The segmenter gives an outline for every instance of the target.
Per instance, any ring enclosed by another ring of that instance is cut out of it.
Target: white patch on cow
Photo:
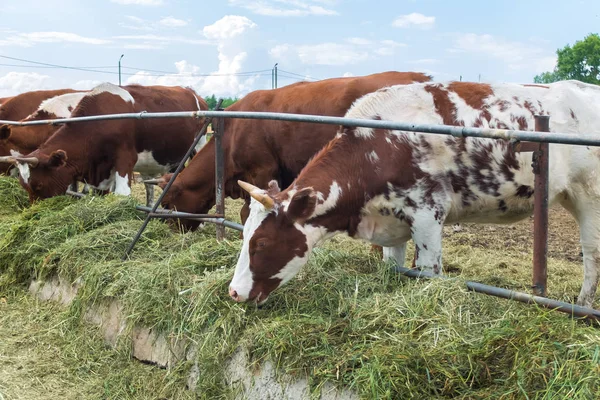
[[[129,183],[128,174],[121,176],[114,170],[110,172],[109,178],[102,181],[96,186],[89,186],[101,190],[107,190],[115,194],[127,196],[131,195],[131,189]]]
[[[129,102],[133,104],[135,103],[135,101],[131,94],[124,89],[116,85],[106,82],[97,86],[90,91],[88,95],[93,96],[98,95],[102,93],[109,93],[121,97],[125,102]]]
[[[329,191],[327,198],[324,201],[322,193],[320,197],[321,202],[316,205],[315,210],[311,216],[311,218],[327,213],[330,210],[335,207],[342,194],[342,190],[337,181],[333,181],[330,186]],[[286,209],[287,212],[287,206]]]
[[[69,93],[47,99],[41,102],[37,112],[42,111],[55,115],[58,118],[66,118],[70,117],[72,110],[76,108],[79,103],[87,94],[87,92],[82,92],[80,93]],[[35,117],[35,113],[26,118],[30,119]]]
[[[145,179],[156,176],[165,174],[165,173],[169,172],[173,165],[169,164],[165,165],[158,163],[154,157],[151,151],[146,151],[146,150],[138,154],[138,158],[134,167],[134,171],[139,172]]]
[[[244,224],[242,249],[235,269],[234,275],[230,284],[230,289],[235,290],[240,301],[245,301],[249,296],[254,283],[250,266],[249,243],[254,233],[269,213],[263,205],[252,198],[250,205],[250,212],[245,224]]]
[[[377,163],[379,161],[379,157],[377,153],[374,150],[369,153],[366,154],[366,158],[373,164]]]
[[[20,175],[25,184],[29,184],[30,174],[30,168],[29,164],[25,163],[17,162],[17,167]]]
[[[115,186],[114,193],[117,194],[125,196],[129,196],[131,193],[131,189],[129,185],[129,183],[128,174],[126,174],[122,177],[117,173],[115,176]]]

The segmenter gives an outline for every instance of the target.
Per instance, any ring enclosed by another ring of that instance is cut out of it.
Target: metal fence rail
[[[310,115],[287,113],[257,112],[225,111],[195,111],[191,112],[130,113],[101,115],[95,116],[21,122],[0,120],[0,124],[23,126],[73,123],[108,120],[129,119],[176,118],[234,118],[283,121],[316,123],[354,127],[362,127],[448,135],[456,137],[472,137],[498,139],[517,141],[542,142],[577,145],[600,146],[600,133],[563,133],[482,128],[461,127],[445,125],[417,124],[403,122]]]

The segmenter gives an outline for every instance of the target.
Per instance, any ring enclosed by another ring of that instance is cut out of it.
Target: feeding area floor
[[[127,262],[119,261],[144,216],[135,210],[135,199],[112,196],[75,199],[61,196],[31,205],[15,180],[0,177],[0,298],[0,392],[5,398],[232,398],[235,394],[224,377],[227,360],[240,348],[247,350],[254,368],[270,360],[283,375],[308,379],[311,393],[316,398],[326,383],[346,388],[367,399],[428,398],[501,399],[566,398],[583,399],[600,398],[600,329],[558,313],[466,291],[463,281],[468,279],[527,292],[531,283],[532,219],[512,226],[462,225],[460,232],[446,226],[444,240],[444,267],[451,280],[419,281],[400,277],[369,251],[369,245],[338,236],[313,252],[311,260],[298,277],[276,292],[264,307],[234,304],[226,294],[241,243],[238,232],[228,230],[227,241],[216,242],[214,225],[193,233],[183,233],[161,221],[152,221]],[[86,308],[117,298],[123,307],[127,331],[141,324],[194,347],[193,356],[166,370],[131,360],[131,342],[124,334],[112,349],[104,344],[96,328],[84,322]],[[549,296],[570,302],[577,296],[582,278],[578,230],[572,218],[561,210],[553,209],[550,216],[549,265]],[[80,286],[74,301],[66,307],[40,303],[24,294],[31,280],[57,276]],[[189,372],[195,365],[200,372],[194,390],[185,390]],[[227,218],[239,221],[239,202],[227,201]],[[21,389],[31,387],[31,392],[24,397]]]

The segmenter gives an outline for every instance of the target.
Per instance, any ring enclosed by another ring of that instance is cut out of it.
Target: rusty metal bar
[[[223,215],[225,212],[224,173],[224,154],[222,146],[222,140],[224,132],[224,118],[217,118],[216,121],[217,126],[215,127],[212,140],[215,140],[215,166],[216,170],[215,177],[215,197],[216,213]],[[216,226],[216,237],[219,242],[225,238],[225,230],[223,226]],[[218,106],[216,109],[222,111]]]
[[[180,162],[172,176],[148,214],[145,219],[142,225],[134,237],[122,258],[122,262],[126,260],[137,243],[152,217],[152,214],[156,212],[164,197],[183,168],[194,152],[196,147],[200,140],[206,133],[210,120],[206,119],[200,131],[196,136],[193,142]]]
[[[569,314],[573,317],[579,317],[600,322],[600,310],[597,310],[547,298],[488,285],[476,282],[469,281],[465,281],[466,286],[469,290],[506,299],[513,300],[529,304],[535,304],[548,309],[558,311]],[[411,278],[425,278],[430,279],[434,278],[455,279],[444,276],[434,276],[432,273],[423,271],[396,266],[395,271]]]
[[[533,295],[547,297],[547,261],[548,239],[548,222],[549,170],[549,143],[539,143],[539,149],[533,153],[533,162],[532,166],[535,177],[534,184],[534,229],[533,274]],[[549,132],[549,116],[535,115],[535,130],[541,132]]]

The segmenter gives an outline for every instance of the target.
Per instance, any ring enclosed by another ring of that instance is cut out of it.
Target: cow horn
[[[7,163],[16,164],[16,160],[15,157],[11,156],[3,156],[1,157],[0,158],[0,162],[3,163]]]
[[[165,181],[161,178],[159,179],[149,179],[141,181],[145,184],[158,185],[163,182]]]
[[[14,159],[17,160],[15,161],[22,163],[26,163],[30,165],[32,167],[36,167],[39,163],[39,161],[37,157],[18,157]]]
[[[259,202],[268,210],[274,209],[274,200],[267,194],[262,190],[255,186],[249,183],[239,180],[238,181],[239,186],[249,193],[251,197],[252,197]]]

